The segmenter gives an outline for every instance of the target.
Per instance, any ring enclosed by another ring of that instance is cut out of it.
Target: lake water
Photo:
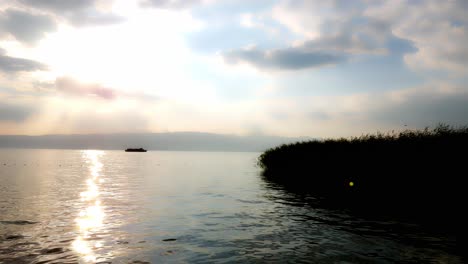
[[[0,263],[207,263],[256,262],[295,263],[302,262],[325,263],[463,263],[457,249],[455,236],[429,233],[415,224],[362,219],[337,210],[314,207],[314,197],[294,194],[263,180],[255,163],[259,153],[169,152],[126,153],[122,151],[32,150],[2,149],[0,153]]]

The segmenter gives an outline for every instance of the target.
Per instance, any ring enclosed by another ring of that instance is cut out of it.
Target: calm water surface
[[[2,149],[0,153],[0,263],[196,263],[215,262],[219,263],[244,262],[383,263],[463,263],[456,250],[456,239],[447,235],[428,233],[416,225],[356,218],[336,210],[316,208],[313,197],[295,195],[263,181],[255,164],[258,153],[167,152],[127,153],[120,151],[34,150]]]

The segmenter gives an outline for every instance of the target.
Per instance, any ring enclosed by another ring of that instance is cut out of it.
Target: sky
[[[468,124],[468,15],[468,1],[410,0],[333,0],[328,1],[314,0],[299,1],[289,0],[133,0],[0,0],[0,135],[27,135],[191,131],[243,135],[265,135],[295,137],[348,137],[367,133],[433,126],[441,122],[457,126]]]

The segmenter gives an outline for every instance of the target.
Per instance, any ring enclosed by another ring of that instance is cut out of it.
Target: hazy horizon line
[[[99,133],[73,133],[67,134],[63,133],[39,134],[36,135],[32,134],[0,134],[0,137],[15,136],[33,137],[56,136],[87,136],[110,135],[140,135],[147,134],[145,135],[160,134],[195,134],[216,135],[223,136],[246,137],[252,137],[261,136],[265,137],[288,138],[319,138],[321,137],[305,136],[286,136],[270,134],[256,133],[246,134],[224,133],[209,132],[197,131],[170,131],[166,132],[121,132]]]

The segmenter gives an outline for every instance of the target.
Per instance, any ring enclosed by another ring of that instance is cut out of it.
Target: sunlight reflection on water
[[[90,178],[86,179],[87,190],[80,193],[81,201],[86,203],[86,208],[80,211],[77,218],[75,220],[80,233],[73,242],[72,245],[73,249],[80,255],[85,262],[96,262],[96,256],[93,249],[101,247],[101,243],[88,241],[87,240],[90,236],[91,232],[102,226],[105,215],[101,205],[101,201],[99,199],[99,188],[98,183],[102,182],[99,178],[103,165],[99,159],[105,153],[102,151],[90,150],[82,151],[82,156],[86,163],[89,164]]]

